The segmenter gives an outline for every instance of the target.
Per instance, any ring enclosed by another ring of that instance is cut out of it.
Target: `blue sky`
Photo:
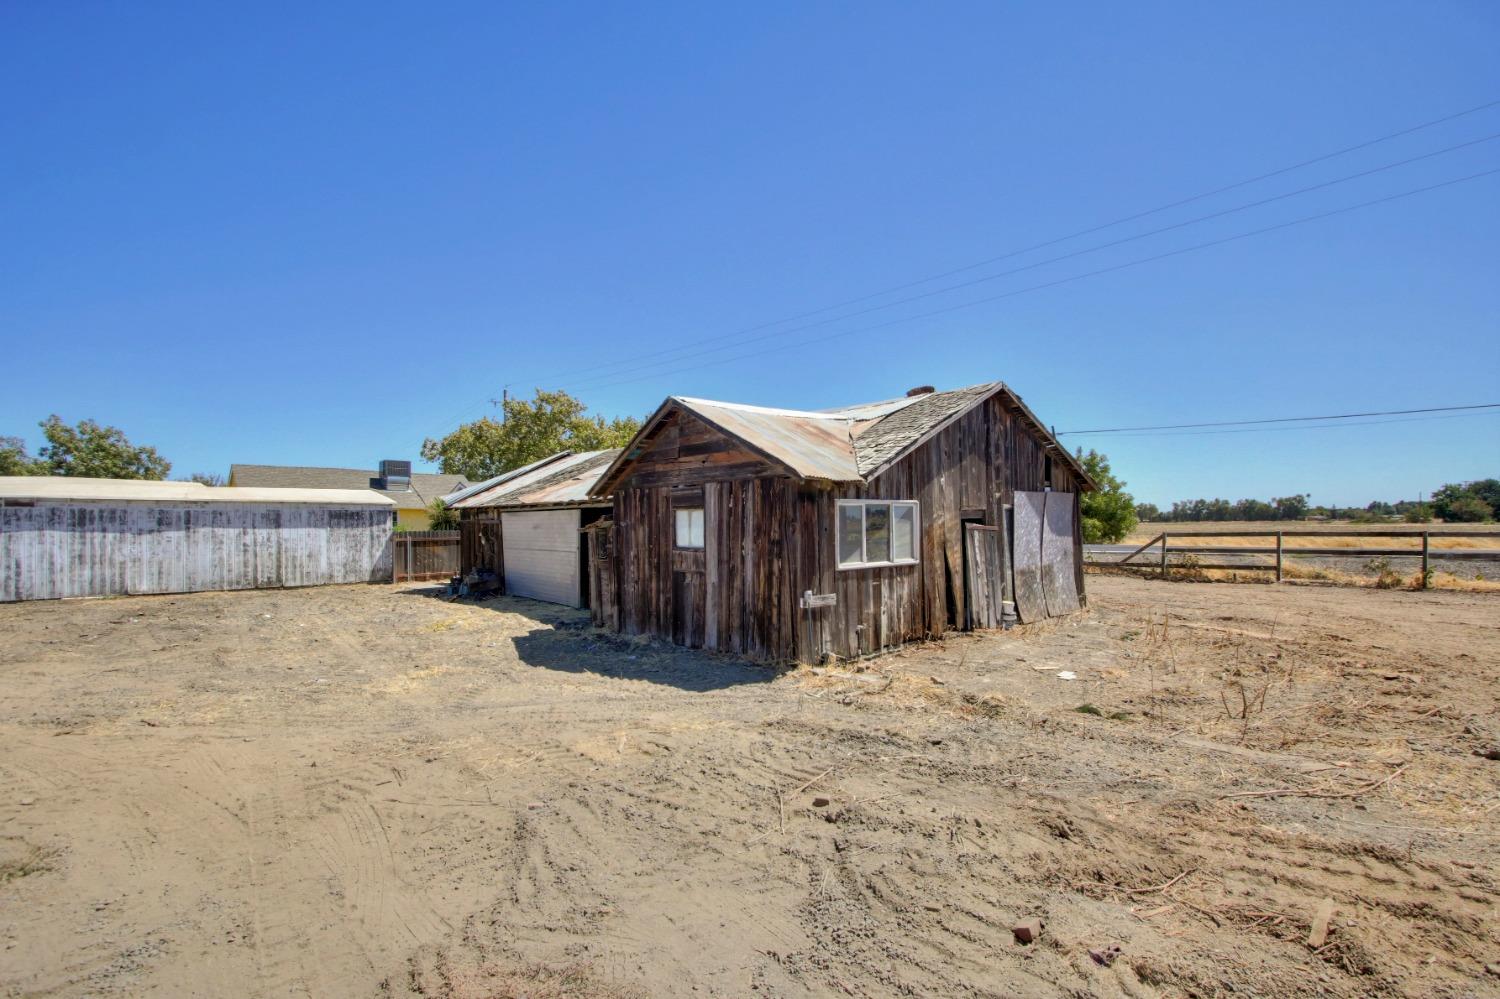
[[[487,411],[502,389],[566,388],[605,414],[646,414],[669,393],[811,408],[1002,378],[1060,430],[1500,402],[1500,176],[1490,176],[1290,228],[1030,292],[1032,286],[1500,167],[1500,139],[848,320],[842,315],[1500,133],[1500,106],[1087,237],[829,313],[700,344],[1024,248],[1500,98],[1500,6],[1473,4],[561,4],[8,4],[0,9],[0,325],[6,365],[0,431],[39,443],[36,423],[49,413],[114,423],[171,458],[177,475],[241,462],[374,466]],[[1067,439],[1106,450],[1139,499],[1313,493],[1314,503],[1409,497],[1448,481],[1500,474],[1500,416],[1291,431]],[[918,314],[1010,292],[1009,297],[920,319]]]

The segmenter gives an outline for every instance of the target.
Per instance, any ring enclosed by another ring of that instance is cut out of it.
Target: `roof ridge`
[[[671,396],[674,401],[689,405],[706,405],[735,411],[750,412],[766,415],[779,415],[807,419],[838,420],[846,420],[850,418],[836,411],[797,410],[779,407],[766,407],[749,404],[682,396]]]

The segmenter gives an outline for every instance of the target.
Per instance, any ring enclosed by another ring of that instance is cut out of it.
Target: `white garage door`
[[[579,572],[580,514],[578,510],[502,512],[503,552],[506,590],[512,595],[577,607],[581,605]]]

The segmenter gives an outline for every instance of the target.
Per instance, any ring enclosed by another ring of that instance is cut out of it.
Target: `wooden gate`
[[[475,569],[482,568],[494,571],[501,583],[503,591],[504,568],[501,523],[498,517],[478,517],[470,516],[463,519],[460,526],[460,572],[466,574]]]
[[[460,531],[404,531],[393,534],[393,569],[394,581],[445,579],[459,572],[460,558]]]
[[[583,528],[589,569],[589,586],[592,623],[597,627],[618,631],[620,627],[617,574],[614,553],[612,520],[604,519]]]
[[[969,618],[968,627],[972,629],[992,629],[1002,627],[1004,592],[1004,555],[1000,528],[969,523],[964,525],[966,556],[966,579]]]

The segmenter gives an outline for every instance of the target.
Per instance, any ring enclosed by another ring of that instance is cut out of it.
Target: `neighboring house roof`
[[[1053,456],[1067,463],[1087,489],[1095,486],[1083,467],[1003,382],[995,381],[952,390],[820,411],[769,408],[683,397],[669,397],[645,423],[633,441],[601,476],[597,489],[601,494],[611,489],[617,472],[639,453],[638,445],[673,411],[686,410],[724,433],[736,438],[797,476],[844,482],[868,481],[985,399],[1002,392]]]
[[[472,492],[449,503],[454,509],[509,508],[513,507],[594,505],[601,501],[590,494],[599,477],[620,453],[619,449],[575,453],[564,451],[510,473],[509,477],[485,490]]]
[[[369,490],[217,487],[208,487],[199,483],[64,477],[20,476],[16,477],[0,477],[0,500],[47,500],[222,503],[227,502],[340,506],[364,506],[395,507],[394,502]]]
[[[461,475],[418,473],[411,474],[411,488],[391,490],[378,488],[382,481],[377,472],[359,469],[316,467],[233,464],[230,469],[230,480],[235,487],[276,487],[310,489],[361,489],[375,492],[391,500],[401,509],[426,508],[435,500],[467,486],[467,480]]]
[[[512,481],[523,475],[573,454],[572,450],[564,450],[524,466],[501,473],[476,484],[467,486],[446,496],[445,501],[452,506],[472,496],[488,491],[501,484]]]

